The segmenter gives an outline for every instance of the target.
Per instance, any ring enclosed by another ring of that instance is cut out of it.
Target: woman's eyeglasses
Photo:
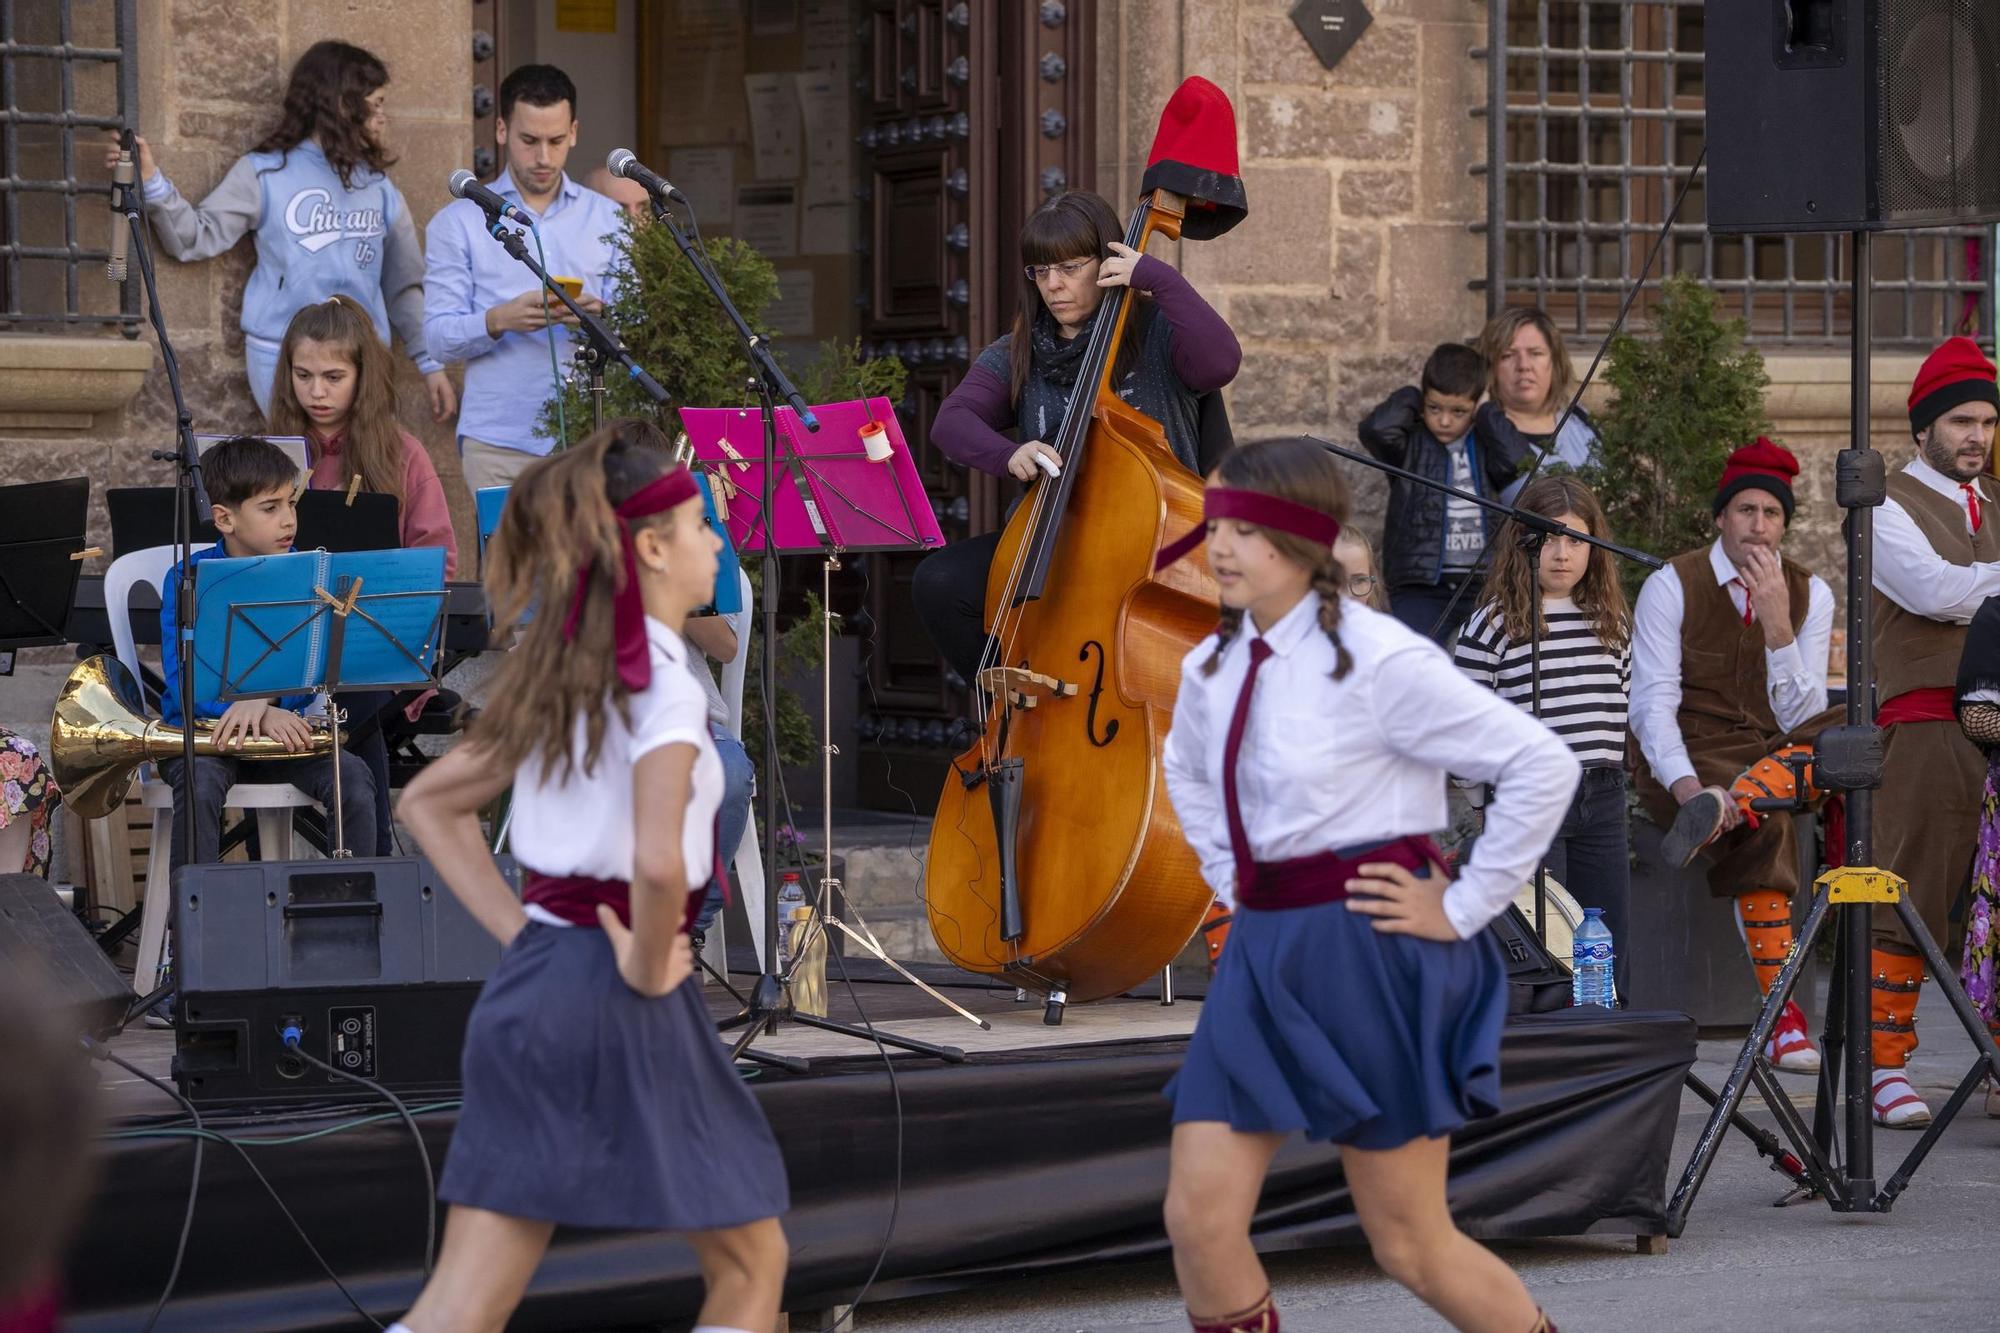
[[[1349,576],[1347,583],[1347,589],[1350,595],[1358,599],[1365,599],[1373,593],[1378,581],[1374,575],[1363,574]]]
[[[1053,271],[1067,278],[1075,277],[1096,260],[1091,258],[1084,258],[1051,265],[1025,265],[1023,271],[1031,282],[1040,283]]]

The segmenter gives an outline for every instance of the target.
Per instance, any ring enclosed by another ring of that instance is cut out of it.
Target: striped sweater
[[[1627,728],[1630,661],[1629,645],[1615,654],[1607,650],[1570,599],[1551,599],[1544,604],[1549,629],[1540,646],[1540,719],[1568,745],[1585,767],[1624,765]],[[1493,603],[1481,605],[1461,631],[1454,662],[1465,674],[1525,710],[1532,711],[1531,644],[1509,640]]]

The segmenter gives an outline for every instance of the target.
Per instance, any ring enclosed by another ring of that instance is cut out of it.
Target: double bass
[[[1205,568],[1184,561],[1155,573],[1154,556],[1166,539],[1202,522],[1202,480],[1175,459],[1161,425],[1121,400],[1110,374],[1130,312],[1129,287],[1113,286],[1104,296],[1073,394],[1052,445],[1064,460],[1058,476],[1040,480],[1006,525],[989,575],[984,612],[992,636],[975,685],[981,733],[946,778],[927,847],[926,907],[933,938],[952,963],[1049,997],[1048,1022],[1059,1022],[1063,1005],[1119,994],[1163,969],[1194,934],[1212,897],[1167,797],[1161,765],[1183,658],[1217,622],[1218,593]],[[1205,239],[1221,234],[1246,215],[1232,108],[1221,90],[1198,76],[1183,82],[1164,111],[1124,242],[1141,253],[1154,237]]]

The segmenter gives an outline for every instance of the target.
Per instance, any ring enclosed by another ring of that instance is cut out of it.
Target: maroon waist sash
[[[600,925],[595,910],[600,904],[610,906],[622,925],[631,926],[630,885],[628,881],[596,879],[578,876],[550,876],[523,867],[521,902],[536,906],[561,920],[577,926],[594,927]],[[687,892],[684,914],[678,933],[690,933],[703,903],[705,886],[695,886]]]
[[[1449,878],[1451,874],[1441,851],[1430,837],[1411,835],[1377,844],[1346,848],[1283,861],[1256,863],[1250,882],[1237,884],[1237,906],[1254,910],[1281,910],[1320,905],[1348,898],[1347,881],[1357,876],[1364,864],[1391,863],[1414,872],[1429,866]]]

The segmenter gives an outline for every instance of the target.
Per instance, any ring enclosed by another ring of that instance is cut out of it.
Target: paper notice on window
[[[779,268],[776,273],[780,293],[766,308],[765,323],[773,337],[788,338],[810,338],[814,331],[814,310],[815,282],[812,270],[801,268]]]
[[[656,131],[664,144],[739,140],[743,131],[742,103],[735,96],[745,70],[745,38],[741,16],[733,0],[680,0],[679,19],[669,30],[672,38],[657,42],[659,86],[668,92],[659,99],[659,120]]]
[[[688,199],[699,222],[709,227],[730,227],[733,215],[735,150],[729,145],[674,148],[669,155],[667,177]]]
[[[751,73],[744,77],[756,178],[760,180],[792,180],[799,176],[802,164],[800,113],[796,82],[790,73]]]
[[[809,72],[796,75],[797,95],[805,127],[805,147],[806,157],[804,202],[809,206],[850,202],[852,197],[852,147],[849,123],[850,94],[845,78],[825,72]]]
[[[812,256],[833,255],[848,255],[854,252],[854,229],[855,209],[849,203],[809,206],[805,208],[801,229],[801,254]]]
[[[799,249],[798,212],[795,187],[789,185],[751,185],[738,190],[734,229],[735,236],[767,258],[775,259],[795,256]]]
[[[616,34],[617,0],[555,0],[555,27],[558,32],[601,34]]]
[[[804,66],[812,70],[830,70],[844,75],[848,67],[850,49],[855,41],[846,0],[804,0]]]
[[[749,0],[751,34],[758,36],[777,36],[796,32],[799,20],[799,0]]]

